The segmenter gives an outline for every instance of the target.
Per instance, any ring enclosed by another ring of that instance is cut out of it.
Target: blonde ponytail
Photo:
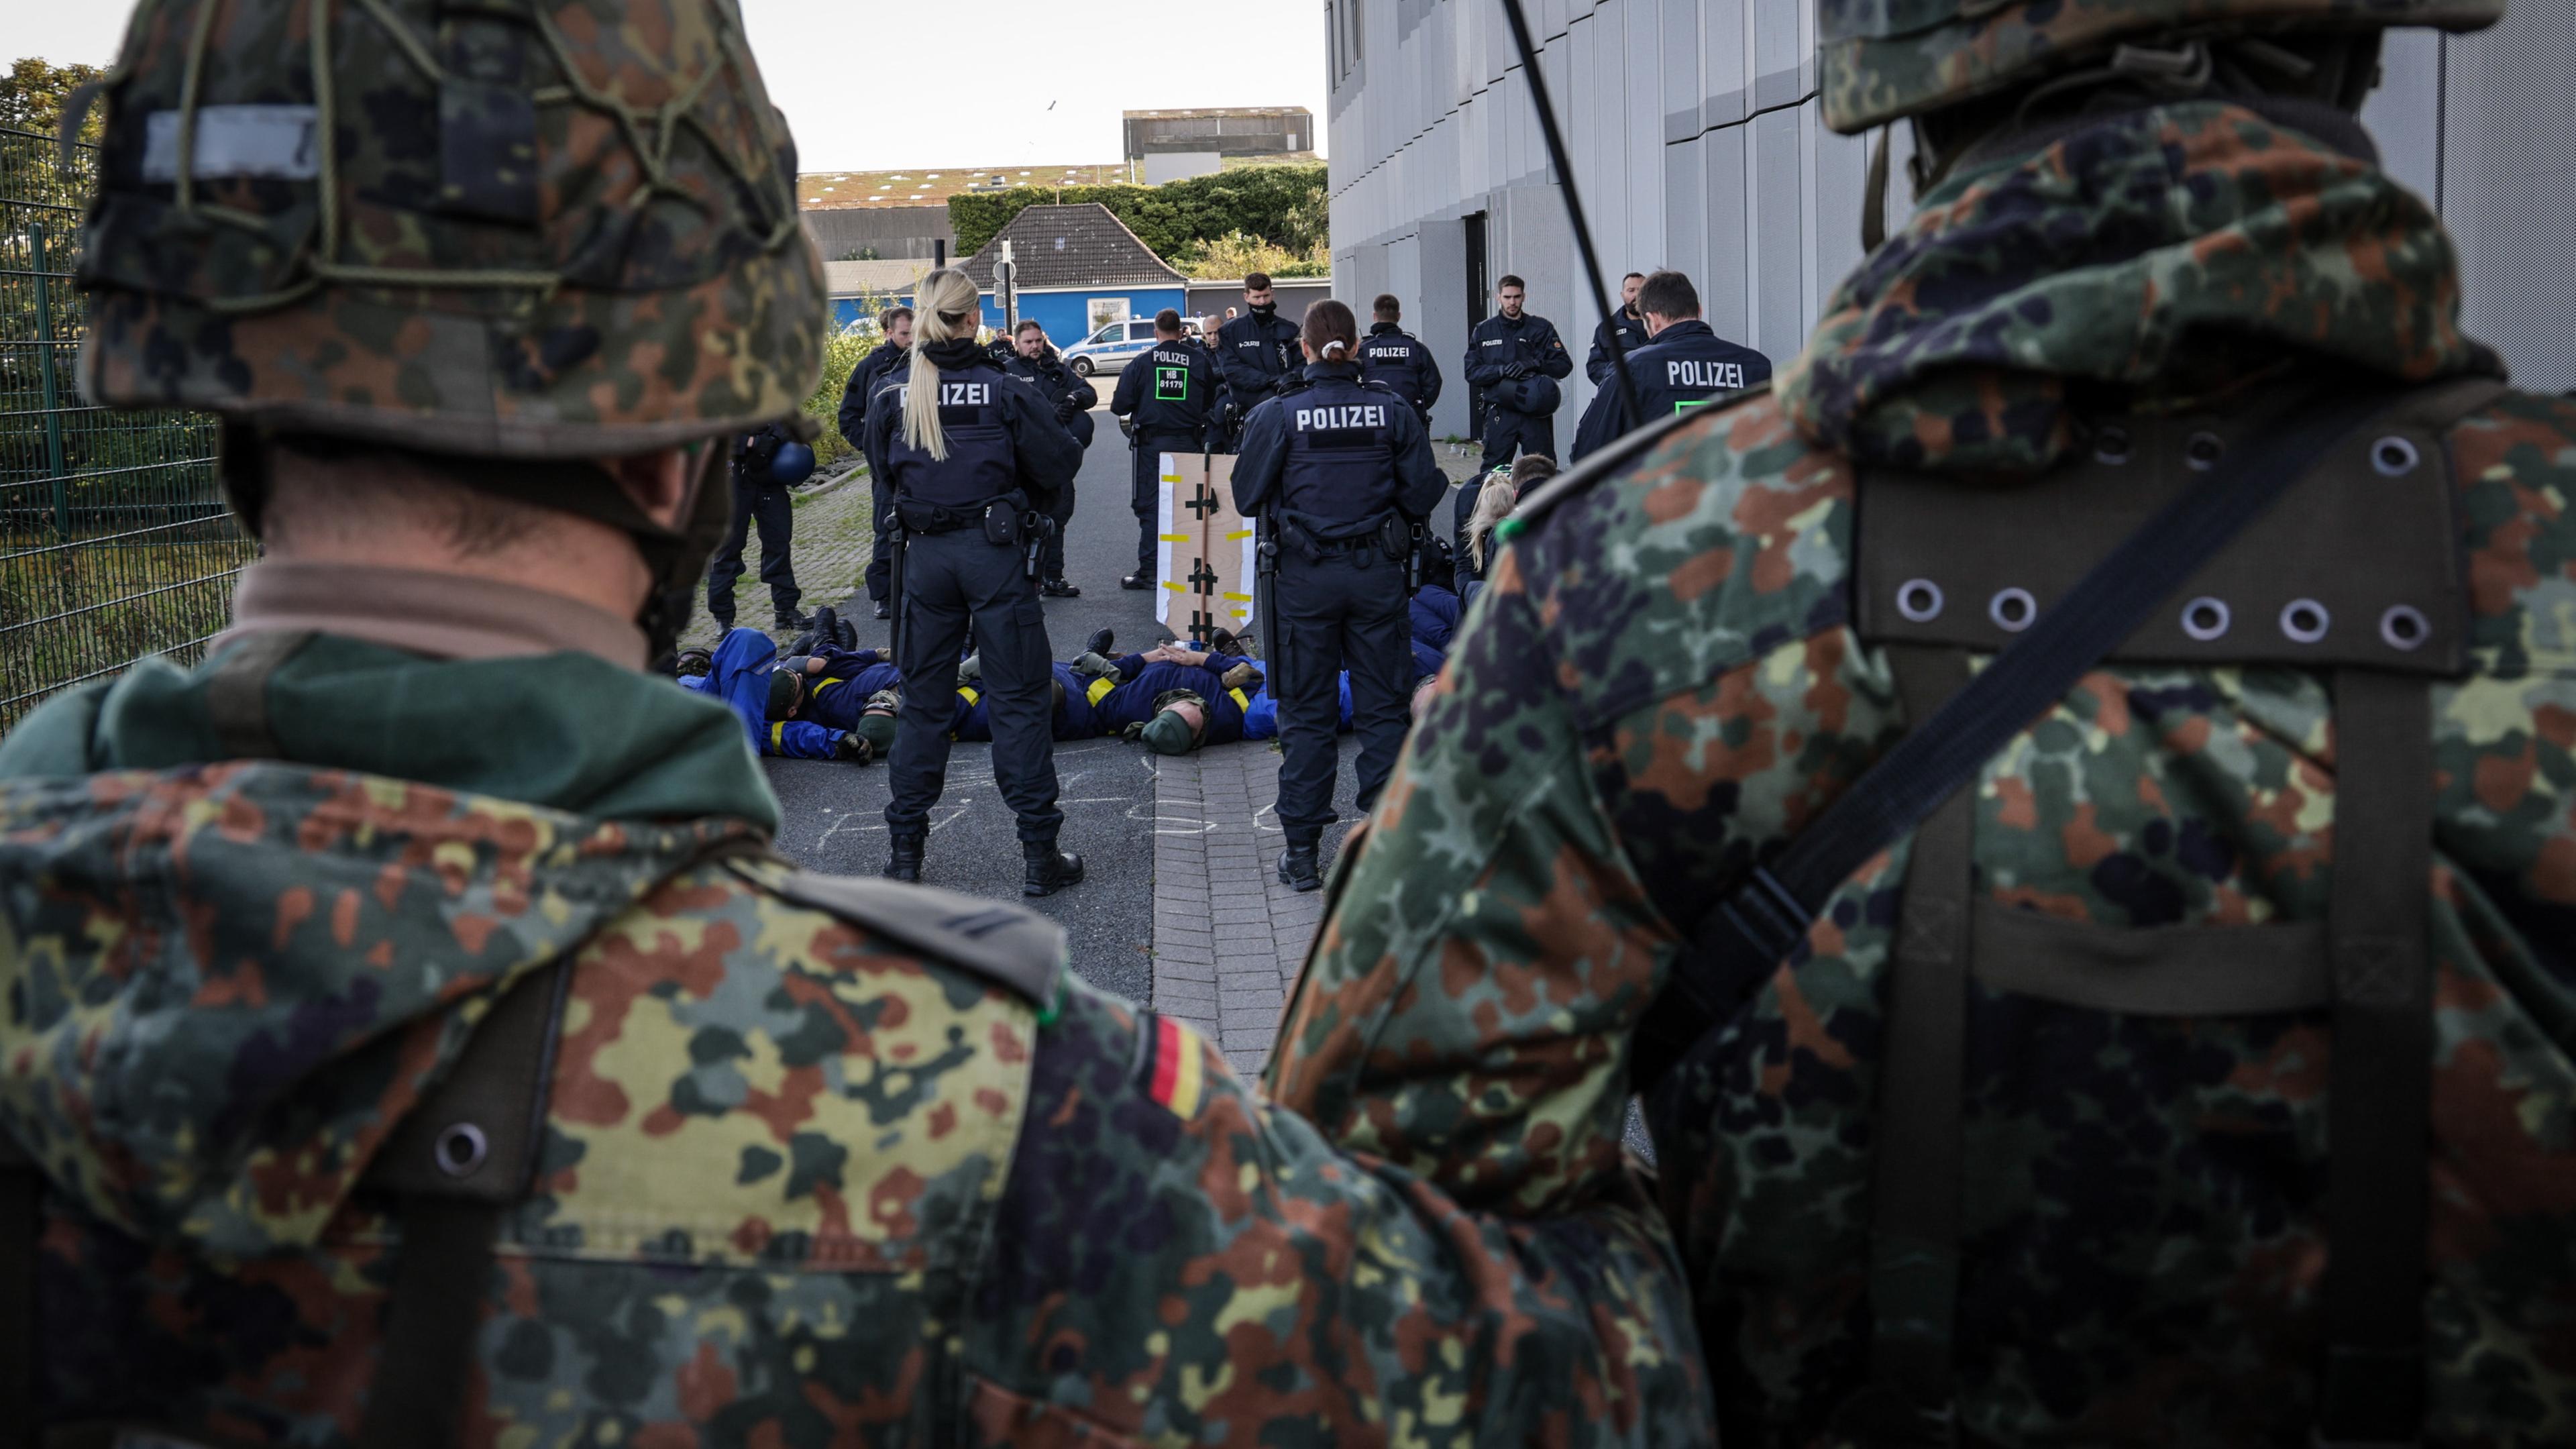
[[[929,356],[929,345],[962,337],[972,340],[980,324],[980,296],[973,282],[959,270],[942,268],[926,274],[916,290],[916,333],[901,421],[905,442],[942,462],[948,457],[939,417],[940,370]]]

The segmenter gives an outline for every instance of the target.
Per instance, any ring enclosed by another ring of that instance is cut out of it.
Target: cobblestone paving
[[[832,478],[795,493],[790,556],[802,595],[800,607],[809,613],[817,605],[834,604],[861,590],[861,577],[873,545],[873,525],[868,504],[871,497],[864,468],[853,466]],[[737,623],[763,628],[772,616],[768,592],[759,579],[761,551],[756,528],[745,543],[745,573],[736,583]],[[703,580],[688,628],[683,633],[681,646],[712,649],[721,633],[706,612]]]

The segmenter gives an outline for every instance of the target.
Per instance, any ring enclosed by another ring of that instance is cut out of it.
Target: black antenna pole
[[[1643,416],[1622,343],[1601,281],[1602,273],[1530,32],[1519,0],[1502,0],[1538,111],[1543,138],[1562,185],[1573,233],[1587,273],[1587,281],[1602,320],[1631,427],[1643,426],[1651,420]]]

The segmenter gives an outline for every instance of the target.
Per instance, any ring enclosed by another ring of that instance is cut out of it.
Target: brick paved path
[[[1276,880],[1273,864],[1283,837],[1268,816],[1276,796],[1277,754],[1260,744],[1245,741],[1162,762],[1156,790],[1153,1006],[1215,1040],[1239,1072],[1257,1074],[1266,1060],[1285,999],[1322,914],[1323,892],[1298,894]]]

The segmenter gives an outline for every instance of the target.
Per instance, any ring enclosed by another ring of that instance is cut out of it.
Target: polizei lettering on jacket
[[[992,400],[989,382],[942,381],[939,386],[939,405],[943,407],[988,407]],[[908,404],[909,383],[900,383],[896,385],[898,392],[898,407]]]
[[[1667,360],[1667,386],[1676,390],[1689,389],[1740,390],[1746,386],[1744,369],[1741,363],[1686,359]]]
[[[1295,425],[1299,431],[1382,428],[1386,426],[1385,407],[1381,404],[1362,404],[1313,407],[1295,410]]]

